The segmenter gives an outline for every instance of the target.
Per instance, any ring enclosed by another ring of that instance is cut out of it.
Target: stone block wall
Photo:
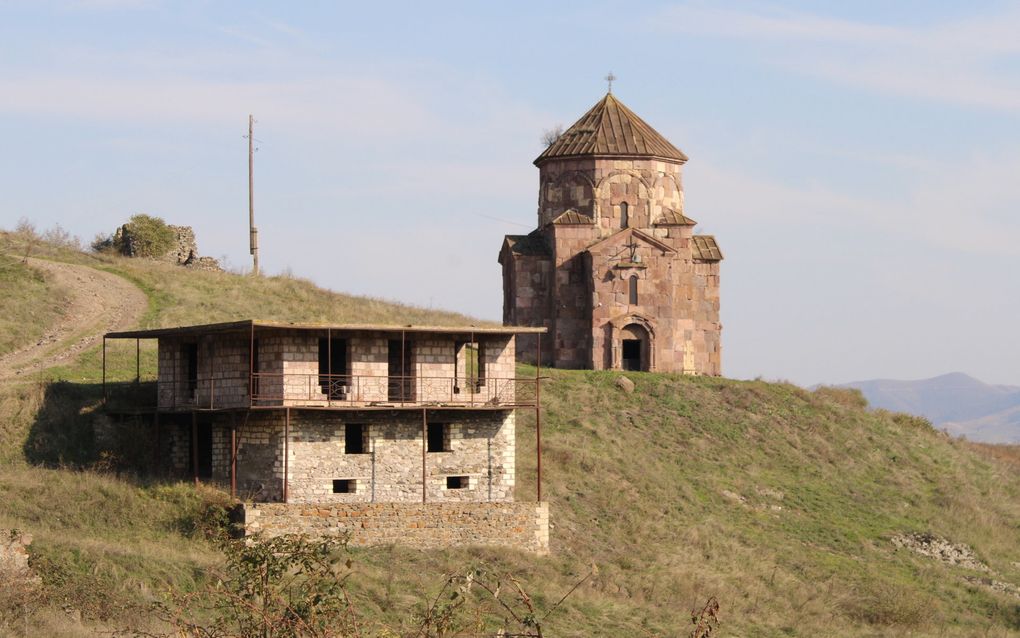
[[[643,365],[649,370],[721,375],[721,334],[719,294],[719,262],[696,259],[692,246],[693,227],[676,214],[683,215],[682,161],[662,161],[651,157],[625,158],[589,156],[550,159],[540,164],[539,231],[549,243],[549,256],[515,253],[508,247],[500,254],[504,278],[504,324],[548,326],[551,336],[544,349],[543,363],[568,368],[618,369],[622,364],[623,340],[639,332],[647,334],[642,347]],[[578,223],[576,216],[559,217],[570,209],[592,218],[592,223]],[[632,278],[637,282],[638,302],[632,304],[629,293]],[[537,286],[548,269],[550,281],[547,286]],[[533,350],[534,339],[520,342]],[[621,213],[625,203],[628,211],[626,224]]]
[[[542,554],[549,553],[549,512],[547,503],[437,503],[425,505],[405,503],[345,504],[334,503],[301,505],[265,504],[244,505],[242,523],[247,534],[260,533],[269,536],[296,533],[316,536],[349,534],[349,542],[354,546],[398,544],[421,549],[435,549],[460,546],[499,546]]]
[[[539,228],[543,227],[569,208],[594,218],[601,237],[607,236],[620,228],[620,203],[628,202],[630,227],[649,227],[666,208],[683,213],[682,164],[649,158],[602,158],[588,157],[559,159],[545,162],[540,168],[539,209]]]
[[[282,501],[285,465],[288,478],[288,500],[292,503],[421,502],[422,494],[423,419],[420,411],[325,411],[292,409],[289,441],[284,446],[285,414],[279,410],[256,410],[247,418],[235,416],[237,443],[237,483],[240,497],[257,501]],[[428,421],[445,425],[444,451],[425,453],[426,497],[428,502],[512,502],[515,482],[515,416],[512,410],[445,411],[429,410]],[[230,415],[199,415],[200,428],[212,424],[212,478],[216,483],[230,483]],[[189,423],[164,424],[167,458],[175,474],[187,476],[191,469],[191,428]],[[345,454],[346,424],[363,425],[363,453]],[[353,492],[334,493],[334,480],[353,481]],[[465,484],[450,488],[447,477],[464,477]]]
[[[508,251],[500,256],[503,272],[504,299],[503,306],[503,325],[552,328],[550,297],[554,268],[550,257],[538,255],[516,255]],[[521,334],[516,336],[517,356],[518,360],[534,364],[538,350],[538,336],[531,334]],[[547,340],[542,363],[552,362],[551,349]]]
[[[208,335],[197,338],[179,337],[163,337],[158,340],[158,405],[162,409],[197,407],[202,408],[216,407],[221,408],[244,407],[248,405],[250,340],[239,335]],[[189,387],[187,364],[183,348],[189,343],[198,345],[198,379],[193,393]]]
[[[239,408],[249,406],[249,363],[251,340],[249,335],[217,334],[198,337],[164,337],[159,340],[159,370],[158,401],[161,409],[218,408]],[[319,339],[327,337],[326,331],[304,330],[256,330],[258,356],[257,405],[261,407],[286,405],[293,407],[322,406],[328,402],[319,375]],[[468,334],[409,334],[406,341],[411,363],[405,375],[413,378],[411,398],[416,402],[447,403],[487,403],[499,392],[506,396],[506,384],[484,384],[474,392],[456,391],[456,347],[472,337]],[[333,337],[347,341],[348,369],[333,371],[335,376],[352,375],[347,381],[350,393],[341,398],[333,397],[333,402],[355,398],[364,404],[388,402],[390,386],[388,356],[393,334],[384,332],[334,332]],[[487,379],[511,379],[515,376],[514,335],[475,335]],[[185,344],[198,345],[198,382],[193,393],[189,387]]]

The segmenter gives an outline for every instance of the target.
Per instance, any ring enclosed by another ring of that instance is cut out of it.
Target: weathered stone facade
[[[221,409],[255,407],[366,407],[390,403],[392,392],[391,347],[402,349],[407,368],[401,370],[407,397],[415,403],[434,405],[474,404],[483,407],[517,395],[514,334],[480,334],[408,335],[376,330],[304,330],[280,328],[247,335],[238,333],[162,336],[158,343],[158,406],[162,409]],[[331,338],[344,348],[344,369],[321,371],[320,341]],[[474,363],[482,373],[484,378],[466,383],[464,343],[477,344],[478,354]],[[253,385],[249,372],[255,372]]]
[[[270,536],[292,533],[315,535],[337,535],[350,534],[350,543],[355,546],[398,544],[424,549],[440,548],[461,545],[485,545],[506,547],[543,554],[549,552],[549,512],[547,503],[508,503],[438,503],[429,505],[396,503],[355,505],[351,504],[337,504],[298,506],[271,504],[244,505],[242,523],[248,533],[259,533]]]
[[[570,368],[655,370],[721,375],[721,326],[719,320],[719,262],[723,257],[713,237],[693,234],[694,221],[685,216],[681,169],[687,158],[610,94],[563,134],[535,162],[540,171],[538,229],[525,236],[506,236],[499,258],[504,278],[504,324],[548,327],[551,338],[543,351],[544,364]],[[522,352],[534,352],[532,336],[521,338]]]
[[[455,411],[449,410],[422,411],[333,411],[293,409],[288,426],[281,410],[256,410],[246,417],[219,413],[197,415],[197,429],[210,428],[211,449],[208,480],[228,485],[231,477],[230,427],[235,427],[237,445],[236,480],[240,497],[263,502],[282,500],[286,475],[289,503],[326,503],[423,502],[423,468],[426,502],[513,502],[515,475],[515,418],[512,410]],[[187,420],[164,423],[169,443],[162,452],[177,476],[192,474],[191,425]],[[422,435],[427,422],[443,426],[443,450],[423,453],[428,446]],[[361,451],[346,454],[345,438],[348,424],[362,427]],[[334,491],[334,481],[352,481],[341,494]],[[451,488],[448,484],[449,477],[464,477],[464,484]]]
[[[537,408],[537,379],[516,378],[516,335],[537,333],[528,328],[321,326],[246,321],[108,334],[107,338],[158,339],[158,375],[155,418],[156,470],[231,487],[244,502],[281,504],[247,509],[249,517],[258,516],[247,530],[269,533],[355,531],[355,544],[402,542],[401,530],[411,530],[406,544],[428,548],[458,543],[505,545],[533,551],[548,550],[548,514],[543,504],[515,505],[516,407]]]

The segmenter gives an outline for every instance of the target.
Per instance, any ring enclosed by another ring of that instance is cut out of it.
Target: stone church
[[[498,258],[503,270],[504,301],[503,320],[505,325],[547,327],[550,338],[542,343],[541,363],[563,368],[667,371],[721,376],[721,326],[719,318],[719,267],[723,257],[714,236],[693,234],[696,222],[685,214],[681,171],[688,157],[623,104],[610,92],[568,129],[533,162],[539,169],[538,229],[527,235],[506,235]],[[531,343],[537,335],[521,335],[521,352],[537,352]]]

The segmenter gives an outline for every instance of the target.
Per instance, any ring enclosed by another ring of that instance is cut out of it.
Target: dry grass
[[[360,613],[371,626],[410,630],[415,615],[449,575],[475,568],[518,576],[539,607],[552,605],[597,563],[599,574],[579,588],[547,622],[549,636],[686,635],[690,612],[715,595],[721,604],[722,636],[1020,636],[1019,601],[964,580],[970,573],[895,548],[888,538],[900,532],[929,531],[972,547],[1002,580],[1020,584],[1020,487],[1018,450],[949,440],[920,419],[865,409],[858,395],[828,388],[811,393],[791,385],[632,373],[636,392],[627,395],[614,386],[615,373],[552,371],[544,392],[544,494],[551,504],[553,555],[545,558],[503,550],[472,548],[435,552],[382,548],[355,551],[352,584]],[[99,363],[93,351],[75,365],[55,372],[79,385],[25,385],[0,392],[0,462],[9,461],[0,472],[0,524],[29,530],[39,539],[33,551],[54,592],[76,599],[91,629],[128,625],[139,617],[130,607],[151,600],[164,587],[193,588],[216,553],[187,529],[210,496],[183,486],[144,486],[102,474],[36,467],[12,461],[26,452],[29,429],[73,441],[90,391],[79,384],[94,377]],[[167,266],[62,253],[61,259],[86,261],[131,277],[147,291],[153,304],[147,321],[150,326],[255,316],[270,319],[349,321],[463,322],[470,319],[327,293],[299,280],[188,272]],[[518,498],[533,499],[535,474],[532,416],[523,411],[518,417]],[[36,634],[63,632],[59,605],[41,609],[32,628]]]
[[[32,342],[43,335],[47,327],[53,324],[60,316],[62,291],[54,288],[44,273],[22,263],[20,259],[7,255],[0,254],[0,298],[4,301],[0,313],[0,355],[6,354]]]

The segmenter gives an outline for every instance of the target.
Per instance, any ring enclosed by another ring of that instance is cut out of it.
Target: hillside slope
[[[385,626],[413,636],[423,605],[437,596],[447,575],[475,570],[516,576],[541,610],[550,609],[597,565],[597,570],[546,620],[547,636],[684,636],[689,632],[690,610],[713,596],[721,602],[722,636],[1020,636],[1020,599],[1008,586],[1020,584],[1020,454],[1010,448],[986,448],[947,438],[919,418],[868,410],[858,392],[823,388],[811,393],[790,385],[628,372],[636,387],[628,394],[614,384],[619,373],[551,370],[543,390],[544,494],[550,502],[552,555],[546,558],[483,547],[421,553],[396,547],[354,551],[351,588],[368,636]],[[117,460],[99,456],[95,440],[98,358],[94,349],[74,364],[48,371],[41,381],[0,386],[0,499],[0,528],[13,527],[34,533],[33,560],[46,582],[47,596],[26,621],[6,626],[14,634],[83,636],[149,622],[141,610],[166,587],[193,590],[220,556],[201,536],[201,515],[224,496],[181,485],[151,484],[104,470]],[[147,326],[251,315],[280,320],[349,319],[361,310],[403,319],[403,309],[337,296],[289,278],[260,280],[73,255],[64,258],[90,262],[136,280],[151,298]],[[911,533],[930,534],[969,546],[988,570],[949,565],[897,546],[892,540]],[[533,416],[523,411],[518,418],[518,498],[533,499],[535,468]],[[425,315],[400,321],[439,323],[456,315]],[[70,618],[63,608],[81,611],[82,623]],[[0,594],[0,635],[5,632]]]
[[[41,295],[27,296],[28,300],[38,302],[23,304],[33,315],[43,314],[39,309],[60,307],[60,317],[51,323],[33,324],[45,329],[41,337],[0,356],[0,379],[16,375],[33,373],[69,359],[98,342],[106,332],[135,326],[148,307],[147,297],[134,285],[117,275],[81,265],[34,259],[30,259],[23,267],[45,277],[61,294],[57,298],[49,289]],[[13,323],[19,320],[8,317],[4,323]]]
[[[21,259],[0,253],[0,334],[0,357],[4,357],[23,346],[34,342],[42,337],[47,328],[56,322],[61,315],[62,301],[66,293],[44,272],[23,263]]]

